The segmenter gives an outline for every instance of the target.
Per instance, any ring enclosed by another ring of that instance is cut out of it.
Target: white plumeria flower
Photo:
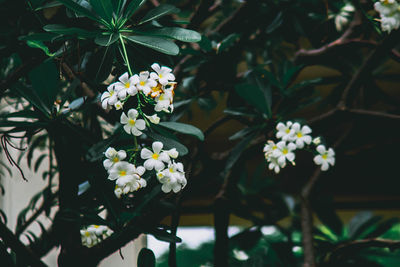
[[[102,106],[105,110],[109,106],[113,106],[118,100],[118,91],[114,89],[114,84],[111,84],[111,85],[107,87],[107,91],[103,92],[101,99]]]
[[[121,99],[125,99],[128,93],[131,95],[135,95],[138,91],[135,85],[136,84],[138,83],[138,77],[136,76],[129,77],[128,73],[127,72],[125,73],[119,77],[119,81],[114,83],[115,89],[118,93],[118,97]]]
[[[296,145],[295,144],[290,142],[288,143],[284,142],[286,141],[281,141],[277,143],[277,145],[278,149],[274,150],[274,151],[272,154],[273,157],[277,158],[279,165],[283,165],[285,163],[286,159],[293,164],[294,164],[295,154],[291,151],[293,151],[296,149]]]
[[[84,229],[80,230],[82,245],[83,245],[89,248],[94,246],[95,245],[99,243],[99,239],[94,232],[90,231],[87,229]]]
[[[164,66],[160,67],[160,65],[156,63],[155,63],[151,65],[151,68],[157,73],[152,72],[150,75],[151,78],[158,81],[161,85],[165,85],[169,83],[167,82],[173,81],[175,80],[175,76],[172,73],[172,69],[169,68]]]
[[[110,147],[106,150],[105,154],[106,158],[108,158],[103,161],[103,165],[107,171],[108,170],[114,165],[114,164],[119,162],[126,158],[127,155],[125,151],[124,150],[120,150],[118,151],[112,147]]]
[[[173,103],[172,105],[173,99],[173,90],[164,90],[164,93],[160,94],[159,96],[155,98],[156,103],[155,108],[154,108],[156,112],[160,112],[163,111],[169,113],[173,111]]]
[[[135,109],[131,109],[128,111],[128,115],[125,115],[125,113],[122,113],[120,118],[120,122],[124,125],[123,127],[125,131],[129,134],[132,134],[136,136],[139,136],[143,133],[140,131],[145,129],[145,121],[142,119],[137,119],[138,115],[138,111]]]
[[[129,163],[130,162],[122,161],[121,162],[115,163],[109,171],[109,175],[108,178],[109,180],[113,180],[120,179],[120,178],[128,176],[129,177],[134,177],[135,174],[136,176],[136,169],[134,165]]]
[[[314,159],[314,163],[318,165],[321,165],[321,170],[324,171],[328,170],[329,169],[329,165],[334,166],[335,162],[335,153],[333,149],[329,147],[328,151],[324,145],[318,145],[316,149],[319,154],[320,155],[315,156]]]
[[[380,13],[381,21],[381,27],[383,31],[386,31],[390,33],[391,31],[399,28],[400,26],[400,5],[397,1],[393,0],[381,0],[380,2],[376,2],[374,5],[375,10]]]
[[[154,169],[157,171],[163,170],[165,166],[163,162],[168,163],[170,162],[170,158],[168,154],[164,151],[162,151],[163,145],[161,142],[157,141],[152,143],[152,147],[153,151],[150,150],[144,147],[141,151],[141,159],[145,159],[144,166],[147,170],[151,170]]]
[[[266,158],[270,156],[274,151],[275,150],[278,148],[276,144],[272,140],[268,140],[266,145],[264,146],[263,151],[265,154],[265,156]]]
[[[335,26],[337,30],[338,31],[342,31],[342,30],[349,22],[349,18],[351,15],[351,13],[355,11],[355,9],[353,5],[349,3],[346,3],[335,17]]]
[[[286,161],[285,161],[281,164],[279,163],[277,158],[271,156],[267,158],[268,163],[269,162],[268,166],[269,170],[274,170],[274,172],[278,174],[280,171],[280,169],[285,167],[286,165]]]
[[[177,148],[173,148],[171,149],[166,151],[166,152],[168,155],[170,157],[174,159],[175,159],[179,156],[179,152],[175,149]]]
[[[157,86],[157,82],[154,79],[150,78],[149,77],[149,72],[147,71],[143,71],[139,73],[138,80],[139,80],[136,86],[139,90],[140,90],[146,95],[150,94],[151,90],[152,87],[156,87]]]
[[[292,141],[294,137],[294,130],[290,127],[294,124],[290,121],[287,121],[286,124],[279,122],[276,127],[277,133],[276,132],[276,136],[278,139],[282,139],[284,141]]]
[[[294,140],[293,140],[296,144],[297,148],[302,149],[306,143],[307,145],[311,144],[312,139],[311,135],[309,135],[312,131],[310,127],[306,125],[302,126],[298,123],[297,122],[293,124],[291,128],[294,130]]]
[[[145,168],[141,166],[137,167],[134,167],[135,170],[133,172],[134,174],[130,176],[125,176],[118,179],[117,178],[116,185],[116,189],[121,189],[121,192],[118,192],[119,196],[116,194],[119,199],[122,194],[128,194],[128,193],[136,191],[143,187],[146,187],[147,183],[145,179],[141,178],[145,171]]]
[[[160,121],[160,116],[159,118],[157,114],[154,114],[150,116],[145,114],[145,117],[149,119],[151,123],[152,122],[154,124],[158,124]]]
[[[115,110],[119,110],[123,108],[123,103],[121,101],[117,101],[114,105],[114,107],[117,109]]]
[[[99,237],[103,237],[103,235],[107,233],[108,229],[108,227],[104,225],[90,225],[89,227],[88,225],[87,231],[94,233],[95,235]]]
[[[168,168],[164,170],[157,173],[157,177],[159,181],[163,184],[161,188],[163,192],[168,193],[172,190],[172,191],[176,193],[183,189],[186,185],[187,181],[185,177],[183,169],[183,164],[181,163],[177,163],[173,162],[168,164]]]

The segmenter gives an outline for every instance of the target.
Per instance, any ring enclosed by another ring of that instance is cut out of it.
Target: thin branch
[[[312,234],[313,227],[313,223],[312,212],[307,198],[301,197],[301,220],[302,236],[303,236],[302,240],[304,255],[304,262],[303,267],[315,267],[316,265],[315,259],[315,255],[313,243],[313,232]]]
[[[346,109],[346,111],[354,114],[365,115],[377,117],[381,118],[394,119],[400,119],[400,115],[395,114],[391,114],[377,111],[366,110],[362,109]]]
[[[400,249],[400,241],[396,240],[370,238],[370,239],[357,240],[349,242],[344,243],[337,246],[332,252],[331,258],[332,257],[337,257],[335,256],[340,255],[342,256],[344,254],[353,253],[357,250],[361,250],[361,249],[374,247],[381,248],[388,248],[392,250]]]
[[[47,265],[43,263],[40,259],[15,236],[11,230],[7,228],[7,226],[2,223],[0,223],[0,236],[4,243],[9,247],[16,253],[17,257],[17,259],[29,264],[26,265],[37,267],[46,267]]]

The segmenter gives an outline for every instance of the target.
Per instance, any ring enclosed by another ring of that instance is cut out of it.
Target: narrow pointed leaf
[[[140,36],[136,35],[134,36],[126,36],[125,38],[134,43],[145,46],[162,53],[170,55],[177,55],[179,52],[179,48],[176,44],[171,41],[156,37],[146,36]]]
[[[112,16],[114,10],[113,9],[112,1],[110,0],[91,0],[89,1],[95,12],[102,18],[108,22],[111,22]]]
[[[198,32],[191,30],[186,29],[177,27],[162,27],[164,28],[154,29],[156,30],[147,31],[146,34],[158,36],[168,37],[174,39],[184,42],[198,42],[201,40],[201,36]]]
[[[178,12],[179,10],[174,6],[166,4],[162,4],[148,12],[142,19],[139,24],[140,25],[150,21],[153,20],[157,19],[161,17],[169,14]]]
[[[96,16],[94,13],[87,9],[75,2],[71,0],[57,0],[60,2],[65,6],[75,12],[86,17],[98,22],[101,23],[101,22]]]
[[[204,139],[204,135],[202,131],[196,127],[188,124],[175,122],[160,122],[159,125],[174,131],[179,132],[185,134],[191,135],[197,137],[199,140],[203,141]]]
[[[131,1],[127,7],[126,10],[126,16],[124,16],[128,19],[133,15],[135,11],[143,5],[146,0],[131,0]]]

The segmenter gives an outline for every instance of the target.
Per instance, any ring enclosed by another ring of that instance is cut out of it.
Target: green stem
[[[124,53],[124,56],[123,57],[126,64],[128,68],[129,74],[131,77],[133,74],[130,67],[129,61],[126,50],[123,38],[121,34],[119,36],[121,43],[122,48]]]

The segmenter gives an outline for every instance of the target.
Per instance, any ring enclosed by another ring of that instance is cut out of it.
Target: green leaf
[[[18,40],[31,41],[52,41],[55,37],[59,36],[57,34],[49,33],[35,33],[33,34],[22,36],[19,37]]]
[[[147,13],[142,19],[139,24],[140,25],[150,21],[153,20],[157,19],[161,17],[169,14],[178,12],[179,10],[174,6],[166,4],[161,4]]]
[[[261,112],[267,115],[272,113],[271,112],[270,107],[267,102],[265,94],[260,89],[257,85],[252,84],[248,83],[243,83],[235,86],[235,90],[238,94],[240,96],[247,102]]]
[[[113,6],[110,0],[89,0],[90,3],[94,11],[102,18],[108,22],[111,22],[112,18],[113,10]]]
[[[172,130],[178,132],[185,134],[191,135],[197,137],[199,140],[204,141],[204,135],[202,131],[196,127],[188,124],[175,122],[160,122],[159,125]]]
[[[148,132],[145,134],[154,140],[162,142],[164,145],[164,149],[169,149],[176,148],[176,149],[179,153],[180,156],[183,156],[189,153],[187,147],[177,141],[166,137],[156,133]]]
[[[75,12],[84,16],[100,23],[102,23],[101,20],[98,19],[94,13],[75,2],[71,0],[57,0],[60,2],[65,6]]]
[[[218,42],[217,48],[217,52],[219,52],[224,51],[233,46],[235,42],[239,39],[240,35],[236,33],[235,34],[231,34],[224,39],[219,43]]]
[[[42,50],[46,55],[51,57],[55,55],[54,54],[50,52],[49,48],[42,42],[40,41],[27,41],[27,45],[30,47],[34,48],[38,48]]]
[[[101,33],[97,35],[94,41],[95,41],[95,43],[101,46],[108,46],[112,44],[118,40],[119,38],[119,34],[117,33],[110,33],[112,34],[106,33]]]
[[[59,78],[59,72],[53,60],[49,60],[44,62],[29,73],[29,78],[32,84],[33,88],[36,92],[38,96],[50,110],[53,105],[56,97],[58,93],[61,88]]]
[[[179,48],[176,44],[171,41],[156,37],[146,36],[140,36],[137,35],[133,36],[123,36],[130,41],[150,48],[165,54],[172,55],[177,55],[179,52]]]
[[[79,28],[74,27],[70,28],[67,27],[63,25],[55,24],[48,24],[50,25],[45,25],[43,28],[45,31],[59,34],[68,35],[72,35],[85,38],[91,38],[95,36],[97,32],[93,32],[89,31]]]
[[[126,16],[125,14],[126,19],[128,19],[133,15],[135,11],[143,5],[146,0],[131,0],[130,4],[127,6],[126,11]]]
[[[155,265],[156,261],[155,256],[152,250],[146,248],[142,248],[138,256],[137,267],[153,267],[157,266]]]
[[[178,40],[184,42],[198,42],[201,40],[201,36],[198,32],[191,30],[186,29],[177,27],[164,27],[162,28],[161,28],[149,31],[146,31],[145,34],[167,37]]]

